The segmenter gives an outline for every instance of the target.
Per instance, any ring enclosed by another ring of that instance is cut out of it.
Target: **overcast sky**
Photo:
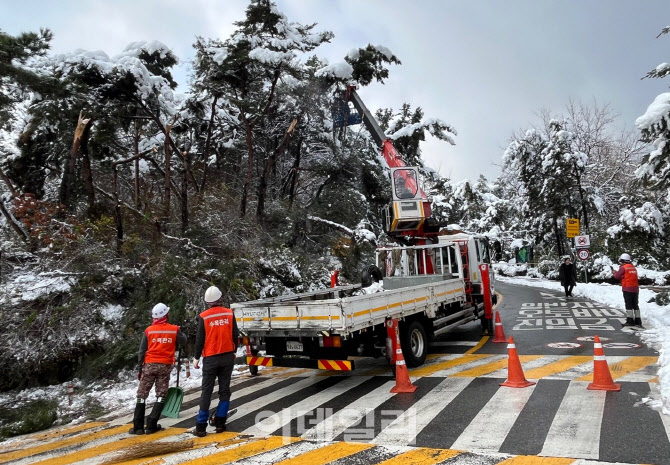
[[[426,142],[422,148],[428,165],[455,180],[466,178],[474,180],[482,173],[492,180],[498,176],[501,156],[512,133],[538,123],[535,113],[543,107],[560,114],[570,99],[610,104],[621,116],[619,124],[630,128],[658,94],[667,91],[670,80],[639,80],[649,70],[670,59],[670,35],[655,39],[661,28],[670,24],[670,0],[564,0],[450,1],[426,0],[409,2],[405,0],[275,0],[278,7],[290,20],[305,24],[318,23],[317,29],[333,31],[334,40],[314,52],[332,63],[341,61],[348,50],[372,43],[389,47],[403,63],[392,67],[385,85],[374,83],[359,92],[369,108],[391,107],[397,110],[404,102],[423,108],[426,116],[444,120],[458,129],[455,148],[443,142]],[[53,52],[65,52],[80,48],[118,54],[130,41],[158,39],[172,48],[182,61],[174,76],[185,84],[195,36],[226,39],[234,29],[233,22],[244,18],[246,0],[113,0],[62,0],[58,1],[0,0],[0,29],[12,34],[48,26],[54,33]]]

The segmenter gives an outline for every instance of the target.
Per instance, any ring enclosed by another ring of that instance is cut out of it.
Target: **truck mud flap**
[[[246,364],[254,366],[276,367],[307,368],[336,371],[350,371],[354,370],[354,362],[347,360],[322,360],[310,359],[292,358],[270,357],[264,357],[259,356],[255,357],[246,357]]]

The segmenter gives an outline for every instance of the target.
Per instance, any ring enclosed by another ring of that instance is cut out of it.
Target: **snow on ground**
[[[647,329],[639,333],[643,342],[659,352],[659,392],[652,391],[649,398],[643,400],[651,407],[662,411],[663,414],[670,415],[670,305],[660,306],[650,301],[655,295],[654,291],[647,289],[640,289],[639,304],[644,325]],[[577,297],[584,297],[612,307],[623,309],[623,298],[620,286],[597,283],[578,283],[572,293]],[[496,280],[503,282],[547,289],[564,292],[563,288],[559,282],[540,278],[520,277],[507,277],[496,274]]]
[[[136,394],[139,383],[137,379],[137,372],[133,370],[125,370],[120,372],[115,380],[102,380],[91,384],[78,379],[58,385],[27,389],[18,392],[9,392],[0,394],[0,405],[5,404],[21,405],[27,402],[37,400],[58,401],[58,418],[54,425],[66,423],[76,424],[91,420],[90,411],[92,404],[104,410],[104,417],[111,418],[132,413],[135,405]],[[190,378],[186,377],[186,362],[182,361],[179,383],[179,387],[183,388],[185,392],[194,389],[200,389],[202,378],[202,369],[196,369],[190,363]],[[233,380],[246,372],[246,365],[236,365],[232,373]],[[67,390],[69,384],[73,384],[74,392],[72,405],[69,405]],[[171,388],[176,386],[177,371],[175,366],[172,372],[170,382]],[[155,392],[153,388],[147,400],[150,406],[155,400]],[[246,355],[244,347],[239,347],[238,356]],[[260,372],[266,367],[258,367]]]

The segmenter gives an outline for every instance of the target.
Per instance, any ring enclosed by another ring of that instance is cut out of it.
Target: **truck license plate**
[[[303,345],[301,342],[293,341],[287,341],[286,344],[287,351],[298,352],[302,352],[303,350]]]

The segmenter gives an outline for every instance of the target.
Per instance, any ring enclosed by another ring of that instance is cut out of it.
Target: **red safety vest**
[[[202,354],[205,357],[235,351],[235,343],[232,336],[233,330],[234,314],[233,310],[223,307],[213,307],[199,314],[203,320],[205,329],[205,343]]]
[[[164,324],[152,325],[145,330],[145,334],[148,342],[148,349],[145,355],[145,363],[173,364],[175,360],[175,353],[177,342],[177,335],[179,330],[179,326],[166,323]]]
[[[622,288],[631,287],[635,288],[639,286],[638,281],[637,270],[631,263],[625,263],[621,266],[623,266],[625,271],[621,281]]]

